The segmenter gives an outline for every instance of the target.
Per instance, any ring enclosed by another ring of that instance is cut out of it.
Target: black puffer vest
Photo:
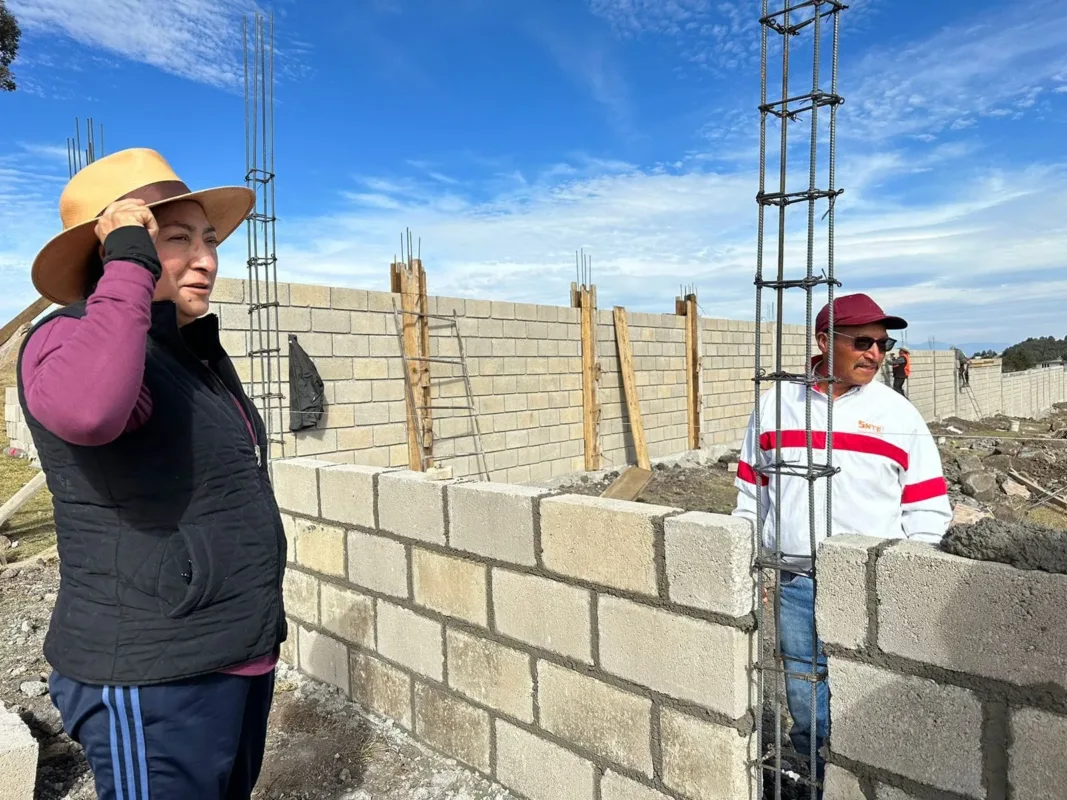
[[[281,589],[287,546],[261,448],[266,448],[265,428],[219,341],[217,316],[209,315],[179,329],[173,302],[157,302],[152,305],[152,323],[147,340],[144,381],[153,398],[151,416],[143,426],[101,446],[70,445],[41,426],[27,409],[19,359],[18,396],[53,497],[62,583],[43,650],[47,661],[63,675],[86,683],[144,685],[198,676],[269,654],[287,636]],[[35,327],[57,316],[83,317],[85,302],[58,309]],[[239,399],[257,435],[254,444],[233,397]]]

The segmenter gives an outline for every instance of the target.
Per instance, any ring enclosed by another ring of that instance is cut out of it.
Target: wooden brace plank
[[[0,528],[33,497],[46,483],[45,473],[41,471],[35,474],[33,478],[12,496],[0,509]]]
[[[647,447],[645,439],[634,371],[632,349],[629,337],[626,309],[617,305],[614,309],[614,321],[620,369],[622,376],[627,409],[638,467],[645,470],[651,469]]]

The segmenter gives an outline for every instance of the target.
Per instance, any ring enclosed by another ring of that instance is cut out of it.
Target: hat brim
[[[34,286],[41,295],[59,305],[67,305],[84,299],[89,265],[99,244],[95,231],[98,217],[64,230],[52,238],[38,253],[31,268],[31,278]],[[200,203],[209,222],[216,230],[219,244],[225,241],[247,217],[255,204],[255,194],[249,187],[225,186],[191,192],[148,204],[149,210],[180,201],[192,200]]]
[[[875,321],[885,326],[887,330],[900,330],[908,328],[908,323],[903,318],[895,316],[889,316]]]

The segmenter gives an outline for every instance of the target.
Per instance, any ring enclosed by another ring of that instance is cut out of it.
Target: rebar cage
[[[247,19],[243,21],[244,54],[246,186],[255,192],[255,205],[246,219],[248,283],[247,305],[249,317],[247,354],[250,360],[249,395],[259,409],[264,421],[268,442],[268,460],[281,447],[284,427],[277,266],[275,229],[274,100],[274,27],[273,14],[268,19],[256,11],[250,32]]]
[[[769,0],[762,0],[760,131],[755,329],[754,424],[757,441],[762,433],[761,404],[767,384],[774,393],[774,446],[769,463],[758,457],[755,472],[771,484],[773,509],[781,509],[781,477],[803,478],[808,484],[809,554],[783,553],[780,525],[774,524],[773,545],[764,541],[767,502],[757,490],[755,538],[759,640],[756,668],[757,690],[756,735],[759,749],[755,771],[757,798],[819,798],[823,789],[817,774],[817,738],[813,734],[808,752],[800,754],[784,743],[783,694],[787,677],[810,682],[813,718],[819,684],[826,682],[826,668],[817,667],[821,650],[817,635],[812,635],[810,660],[805,671],[787,670],[779,644],[782,574],[788,572],[815,577],[815,553],[820,533],[830,534],[833,466],[833,381],[818,377],[813,362],[813,308],[815,291],[824,286],[830,309],[830,334],[833,338],[833,297],[838,284],[834,272],[834,201],[844,191],[836,186],[835,160],[837,111],[844,99],[838,94],[838,65],[840,13],[848,7],[837,0],[786,0],[774,11]],[[786,383],[805,385],[806,460],[787,462],[782,457],[782,389]],[[803,292],[806,326],[804,367],[790,372],[783,362],[783,326],[786,291]],[[812,423],[812,389],[825,382],[828,405],[824,461],[816,461]],[[790,94],[790,60],[810,49],[810,91]],[[763,367],[763,307],[766,291],[771,293],[774,310],[772,371]],[[800,248],[787,249],[787,233],[799,234],[803,227],[791,221],[790,208],[807,207],[803,275],[790,263],[801,259]],[[768,191],[768,126],[779,125],[778,186]],[[780,98],[768,100],[771,49],[780,51]],[[789,164],[804,145],[808,152],[807,187],[795,187],[801,171]],[[765,242],[770,222],[777,264],[771,277],[765,275]],[[809,134],[793,143],[789,135],[790,123],[798,123],[805,114],[810,116]],[[816,520],[816,483],[825,480],[826,519]],[[830,31],[829,91],[824,90],[824,39]],[[767,623],[773,621],[774,643],[768,654]],[[833,376],[833,348],[829,349],[825,374]],[[826,228],[817,248],[817,225],[825,221]],[[773,618],[766,620],[765,602],[773,603]],[[797,557],[807,558],[808,569],[797,567]],[[820,204],[826,211],[817,218]],[[774,595],[764,602],[771,587]]]

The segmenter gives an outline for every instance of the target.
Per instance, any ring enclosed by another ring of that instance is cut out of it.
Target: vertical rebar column
[[[274,27],[273,14],[268,20],[257,12],[252,19],[250,54],[247,18],[243,20],[244,50],[246,184],[255,194],[255,205],[246,220],[248,256],[248,354],[250,361],[249,394],[263,417],[269,445],[282,445],[283,406],[275,225],[274,104]],[[271,457],[272,447],[268,447],[267,459]]]
[[[763,631],[767,630],[763,599],[768,579],[773,580],[773,623],[776,636],[781,629],[781,588],[783,571],[815,578],[815,552],[819,542],[831,534],[833,458],[833,349],[829,348],[824,376],[817,372],[813,361],[815,290],[823,285],[830,308],[829,335],[832,341],[834,287],[840,285],[834,275],[834,200],[843,191],[836,187],[836,131],[838,106],[844,101],[837,93],[839,15],[847,6],[836,0],[783,0],[772,12],[769,0],[763,0],[761,19],[761,78],[757,256],[756,260],[755,389],[753,421],[758,449],[769,452],[757,457],[757,480],[770,488],[767,499],[756,485],[757,621],[760,630],[757,661],[758,707],[755,712],[758,759],[756,770],[758,796],[782,800],[784,775],[803,785],[790,791],[791,798],[798,790],[815,800],[822,788],[817,778],[815,725],[817,692],[826,679],[825,668],[818,666],[820,652],[817,636],[811,636],[809,668],[801,672],[786,667],[779,646],[768,656]],[[810,682],[813,735],[809,752],[797,753],[784,746],[782,700],[785,680]],[[808,505],[806,518],[808,553],[783,553],[779,514],[783,480],[806,480]],[[788,372],[782,360],[786,294],[790,289],[804,292],[805,362],[802,371]],[[783,459],[782,423],[783,385],[798,384],[804,388],[804,459],[798,462]],[[791,189],[798,176],[788,168],[801,150],[790,150],[789,125],[809,113],[810,130],[806,146],[808,159],[806,189]],[[795,275],[795,253],[787,245],[787,231],[791,230],[790,205],[807,204],[804,275]],[[765,289],[774,291],[774,325],[773,372],[763,368],[762,313]],[[790,53],[811,48],[811,90],[790,94]],[[768,124],[773,117],[779,126],[778,191],[766,191]],[[764,277],[767,207],[777,207],[776,274],[771,280]],[[820,383],[826,384],[827,420],[825,430],[812,431],[812,393]],[[772,41],[781,53],[781,98],[768,101]],[[830,90],[822,90],[823,40],[827,17],[831,23]],[[826,220],[826,253],[817,253],[816,225]],[[820,108],[829,108],[827,129],[820,128]],[[764,383],[774,384],[771,402],[764,401]],[[764,431],[764,418],[773,408],[773,426]],[[766,542],[766,524],[773,524],[773,543]],[[765,717],[769,711],[774,733],[765,730]],[[818,514],[820,496],[825,498],[825,514]],[[820,188],[820,169],[826,170],[826,184]],[[816,452],[825,449],[825,462],[816,461]],[[762,444],[773,435],[773,445]],[[818,205],[826,205],[820,217]]]

